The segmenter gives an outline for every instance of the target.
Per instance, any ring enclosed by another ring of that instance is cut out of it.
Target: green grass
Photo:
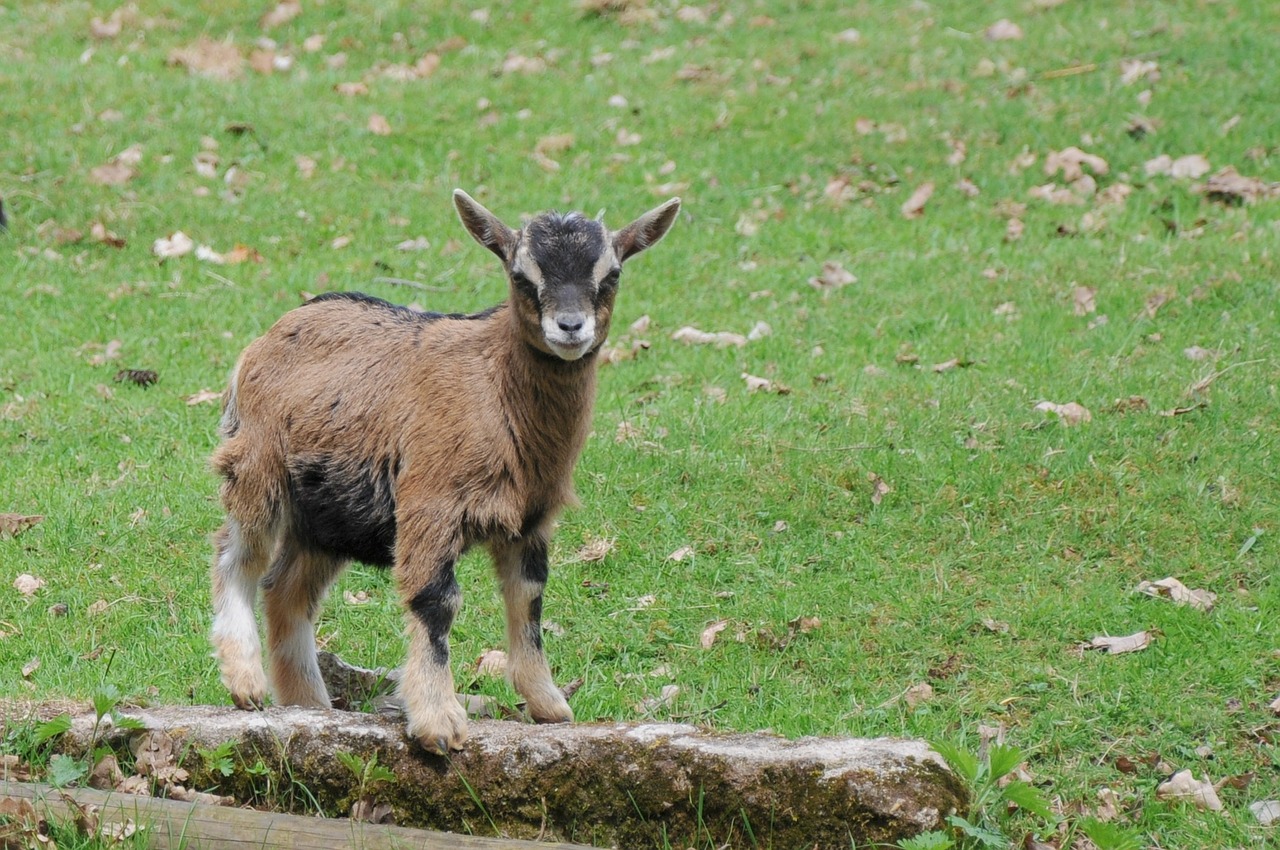
[[[222,386],[238,352],[308,291],[355,289],[432,309],[477,310],[505,296],[496,264],[457,225],[448,193],[461,186],[509,221],[545,208],[601,209],[614,227],[676,193],[687,206],[670,236],[624,275],[614,335],[647,313],[651,349],[603,370],[595,430],[577,470],[582,507],[566,513],[556,539],[546,615],[565,629],[547,640],[557,678],[586,680],[572,701],[580,719],[638,719],[637,703],[675,682],[681,693],[657,713],[729,730],[769,728],[786,735],[902,735],[975,739],[978,724],[1004,724],[1050,795],[1092,811],[1099,787],[1115,788],[1137,829],[1162,848],[1245,845],[1260,839],[1246,804],[1280,796],[1279,722],[1266,708],[1280,689],[1277,565],[1278,200],[1234,208],[1206,200],[1183,181],[1143,174],[1149,158],[1190,153],[1277,182],[1277,20],[1267,2],[1060,4],[723,2],[700,24],[655,1],[651,23],[581,13],[573,3],[491,5],[487,23],[445,4],[316,3],[269,35],[296,61],[291,72],[214,81],[165,64],[170,52],[204,35],[251,50],[266,3],[139,4],[117,39],[92,40],[88,24],[112,5],[12,3],[0,9],[0,195],[12,220],[0,250],[0,510],[45,515],[44,523],[0,545],[0,672],[6,693],[28,699],[87,698],[106,682],[151,702],[227,702],[207,650],[209,535],[221,520],[206,459],[215,443],[216,405],[186,405],[185,395]],[[328,648],[361,665],[400,662],[400,611],[387,575],[357,565],[336,586],[318,629]],[[1109,161],[1099,186],[1132,185],[1123,207],[1055,206],[1029,198],[1049,153],[1072,144]],[[460,686],[472,680],[466,664],[503,640],[500,598],[483,560],[472,555],[459,573],[467,599],[452,640]],[[1246,790],[1223,788],[1223,815],[1157,801],[1149,753],[1214,780],[1256,772]],[[264,262],[217,266],[186,257],[158,262],[150,243],[178,229],[221,252],[248,244]],[[1138,581],[1170,575],[1219,595],[1209,615],[1133,593]],[[773,334],[742,349],[689,348],[668,338],[681,325],[743,333],[763,319]],[[122,186],[96,186],[88,172],[135,142],[144,150],[138,176]],[[1081,641],[1144,629],[1156,634],[1150,649],[1121,657],[1075,651]],[[426,80],[394,81],[377,72],[444,46],[440,68]],[[1039,400],[1083,403],[1093,421],[1070,429],[1032,409]],[[825,295],[807,284],[829,259],[859,280]],[[99,221],[127,242],[122,249],[57,236]],[[540,137],[573,133],[554,173],[532,157]],[[1121,59],[1158,61],[1158,82],[1121,85]],[[900,205],[925,180],[938,186],[921,219],[904,219]],[[1007,243],[1000,201],[1025,202],[1023,238]],[[217,179],[198,177],[191,163],[206,136],[217,144]],[[596,537],[617,538],[602,563],[573,563],[577,548]],[[1020,23],[1025,39],[991,43],[981,33],[1001,16]],[[822,191],[838,175],[868,189],[841,206]],[[743,371],[787,384],[789,395],[747,394]],[[111,381],[123,367],[158,370],[151,389]],[[502,73],[514,54],[548,60],[542,74]],[[1097,313],[1074,315],[1072,287],[1096,288]],[[9,585],[22,572],[47,582],[29,602]],[[922,681],[936,694],[912,710],[896,697]],[[1155,120],[1156,132],[1135,140],[1125,129],[1136,114]],[[1192,362],[1182,351],[1193,344],[1222,351],[1216,362]],[[703,628],[730,621],[709,651],[698,645]],[[1113,413],[1114,400],[1137,395],[1150,409]],[[120,358],[94,366],[89,358],[119,339]],[[1218,369],[1208,393],[1189,399],[1184,390]],[[967,160],[950,166],[948,137],[965,142]],[[344,97],[335,85],[365,80],[369,94]],[[425,292],[376,280],[406,278],[444,290]],[[345,605],[343,590],[370,592],[371,605]],[[902,130],[862,135],[860,117]],[[483,681],[481,691],[515,702],[506,685]],[[410,254],[395,246],[421,235],[432,247]],[[935,374],[929,367],[954,357],[973,365]],[[1173,418],[1158,414],[1199,400],[1208,406]],[[387,117],[390,136],[366,129],[373,113]],[[893,488],[874,505],[869,474]],[[1150,317],[1143,306],[1159,291],[1172,297]],[[233,197],[223,176],[233,165],[244,181]],[[798,616],[822,620],[807,633],[787,627]],[[982,189],[971,199],[953,186],[963,176]],[[298,155],[317,161],[311,180],[299,174]],[[1009,168],[1023,150],[1038,156],[1028,169]],[[688,544],[697,555],[677,563],[666,556]],[[1119,755],[1141,764],[1136,774],[1116,770]],[[639,435],[615,441],[625,420]]]

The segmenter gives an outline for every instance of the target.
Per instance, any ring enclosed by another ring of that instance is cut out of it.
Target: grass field
[[[1280,199],[1209,195],[1197,188],[1221,169],[1280,182],[1279,20],[1268,2],[727,2],[698,6],[621,1],[593,14],[572,2],[495,4],[469,12],[444,3],[304,2],[300,14],[276,24],[266,3],[14,3],[0,5],[0,196],[11,221],[0,241],[0,509],[45,520],[0,544],[0,688],[17,699],[84,698],[108,683],[145,702],[227,702],[207,648],[209,536],[221,519],[206,459],[215,443],[217,406],[196,394],[220,390],[239,351],[307,293],[350,288],[429,309],[478,310],[506,296],[498,266],[457,224],[448,195],[461,186],[510,222],[545,208],[606,210],[615,228],[674,194],[686,205],[671,235],[624,274],[613,341],[632,356],[603,367],[595,430],[577,470],[580,507],[565,514],[553,548],[546,644],[558,680],[585,680],[572,702],[579,719],[674,718],[729,730],[770,728],[784,735],[911,735],[977,742],[979,725],[998,726],[1029,755],[1028,770],[1069,815],[1096,812],[1100,788],[1116,792],[1120,819],[1158,848],[1257,847],[1268,837],[1247,806],[1280,796],[1280,624],[1276,575]],[[318,628],[323,644],[357,664],[400,662],[400,609],[387,575],[355,565],[333,591]],[[466,599],[452,638],[457,682],[514,704],[506,683],[475,677],[473,659],[502,643],[501,601],[486,563],[471,555],[459,572]],[[1176,769],[1221,782],[1222,813],[1156,799],[1156,786]],[[1218,595],[1210,613],[1135,592],[1137,584],[1170,576]],[[681,327],[746,334],[761,321],[772,331],[741,346],[688,345],[670,338]],[[1080,650],[1095,637],[1145,632],[1151,645],[1128,655]],[[152,244],[181,230],[209,252],[160,259]],[[1083,405],[1088,422],[1035,409],[1039,402]],[[155,370],[153,387],[113,381],[120,369]],[[1147,173],[1158,155],[1173,157],[1179,174]],[[917,215],[908,200],[927,183],[935,189]],[[13,585],[21,573],[44,581],[28,596]],[[583,547],[612,542],[602,561]],[[753,393],[743,374],[773,382]]]

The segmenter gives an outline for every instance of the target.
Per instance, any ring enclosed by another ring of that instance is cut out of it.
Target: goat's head
[[[679,213],[680,200],[674,197],[616,232],[608,230],[601,219],[590,219],[578,213],[543,213],[519,230],[513,230],[462,190],[454,191],[454,202],[463,224],[473,237],[502,260],[511,284],[512,303],[528,341],[539,350],[572,362],[597,349],[607,336],[622,263],[661,240]]]

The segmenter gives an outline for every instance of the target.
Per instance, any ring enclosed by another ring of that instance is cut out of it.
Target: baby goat
[[[228,519],[214,537],[212,640],[224,682],[238,708],[261,708],[267,692],[255,615],[257,589],[263,589],[272,695],[277,703],[328,708],[330,701],[315,658],[314,625],[320,601],[334,578],[351,560],[391,567],[404,604],[409,646],[400,687],[410,734],[435,753],[459,748],[467,738],[466,716],[454,694],[449,655],[449,633],[461,600],[454,564],[471,545],[485,544],[492,555],[505,602],[510,678],[536,722],[568,722],[574,715],[553,681],[542,649],[540,623],[553,519],[572,498],[572,471],[587,436],[595,393],[597,354],[608,333],[622,263],[662,239],[678,215],[680,199],[670,200],[616,232],[580,214],[545,213],[514,231],[460,189],[453,196],[462,223],[474,238],[502,260],[509,280],[509,298],[499,306],[471,315],[422,313],[357,293],[327,293],[288,313],[241,354],[223,398],[222,443],[212,457]]]

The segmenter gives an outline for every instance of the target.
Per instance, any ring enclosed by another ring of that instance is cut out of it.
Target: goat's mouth
[[[554,354],[562,360],[573,361],[580,359],[590,351],[594,341],[593,337],[574,338],[570,337],[561,337],[553,338],[547,335],[545,342]]]

